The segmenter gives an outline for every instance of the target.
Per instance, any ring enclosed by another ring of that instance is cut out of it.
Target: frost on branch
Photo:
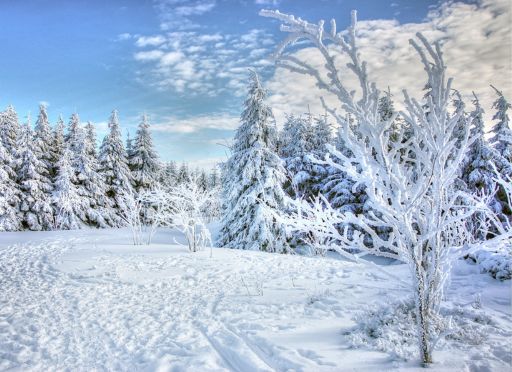
[[[454,187],[460,167],[471,142],[467,128],[458,133],[462,111],[459,107],[453,114],[449,109],[452,80],[445,76],[446,68],[439,43],[431,44],[420,34],[409,42],[418,54],[426,74],[429,91],[425,102],[420,102],[404,92],[404,111],[399,114],[405,121],[404,128],[397,133],[392,126],[397,114],[384,117],[379,112],[380,91],[368,79],[366,64],[360,60],[356,40],[356,13],[352,12],[352,23],[346,33],[337,33],[334,20],[329,31],[325,31],[323,20],[316,25],[276,11],[262,10],[260,15],[277,19],[283,23],[281,30],[289,35],[277,49],[276,56],[279,65],[292,71],[312,76],[316,80],[318,87],[336,96],[341,109],[353,117],[356,125],[351,125],[335,108],[324,106],[337,121],[345,135],[344,141],[350,153],[344,153],[331,146],[324,160],[318,161],[344,173],[354,181],[354,187],[365,185],[371,213],[357,215],[350,211],[340,212],[333,209],[324,197],[320,196],[311,203],[299,199],[294,202],[296,209],[291,216],[280,216],[290,230],[302,233],[313,230],[332,245],[339,244],[343,248],[358,248],[369,253],[398,259],[407,263],[411,269],[421,363],[428,364],[432,362],[432,354],[436,336],[430,333],[430,324],[438,313],[445,283],[448,279],[451,260],[459,256],[468,236],[466,221],[476,212],[490,212],[484,202],[478,198]],[[284,51],[288,45],[304,39],[314,44],[323,57],[327,71],[325,76],[311,65]],[[329,44],[350,58],[346,70],[338,70],[330,51]],[[354,73],[359,83],[358,99],[345,87],[345,73]],[[358,229],[351,235],[346,227],[341,233],[337,227],[353,225]],[[510,236],[510,230],[495,239],[500,242]],[[385,228],[389,233],[384,239],[376,232]],[[364,233],[372,237],[372,244],[365,244]]]

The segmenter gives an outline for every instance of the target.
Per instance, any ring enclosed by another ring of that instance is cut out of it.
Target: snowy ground
[[[152,246],[131,246],[128,230],[86,230],[75,232],[32,233],[1,233],[0,238],[0,370],[77,371],[86,370],[233,371],[350,371],[419,370],[416,360],[406,361],[367,347],[354,349],[347,334],[355,325],[354,318],[365,308],[391,303],[408,297],[409,292],[383,273],[372,271],[365,266],[331,258],[312,258],[220,249],[214,249],[212,258],[205,252],[191,254],[184,247],[169,244],[174,234],[170,232],[159,232]],[[478,296],[483,310],[492,323],[488,336],[474,345],[447,343],[435,355],[435,371],[510,371],[512,325],[510,281],[501,282],[478,272],[478,267],[461,260],[454,269],[452,284],[448,294],[453,306],[470,307]],[[402,264],[383,268],[407,280],[407,269]]]

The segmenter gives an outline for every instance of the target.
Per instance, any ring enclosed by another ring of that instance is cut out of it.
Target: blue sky
[[[163,160],[191,161],[199,165],[209,165],[225,156],[225,147],[218,145],[233,135],[243,98],[247,68],[256,67],[276,92],[286,88],[276,77],[273,65],[266,58],[283,36],[274,21],[257,16],[261,8],[277,8],[315,22],[321,19],[337,18],[339,30],[347,26],[351,9],[358,9],[360,20],[395,20],[396,25],[432,23],[432,10],[440,5],[435,1],[373,0],[365,1],[331,0],[284,0],[280,1],[252,0],[239,1],[231,0],[119,0],[101,1],[1,0],[0,5],[0,43],[2,50],[0,61],[0,105],[13,104],[22,120],[30,112],[36,116],[39,102],[47,102],[51,121],[62,113],[66,122],[76,109],[83,121],[90,120],[97,123],[100,136],[104,133],[106,121],[112,108],[119,109],[122,127],[134,133],[140,114],[147,111],[153,123],[155,142]]]

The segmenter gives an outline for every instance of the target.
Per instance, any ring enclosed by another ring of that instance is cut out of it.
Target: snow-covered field
[[[335,258],[314,258],[214,248],[211,259],[209,252],[189,253],[185,247],[172,244],[175,233],[160,231],[151,246],[131,246],[129,230],[120,230],[2,233],[0,237],[0,370],[75,371],[105,370],[212,371],[348,371],[421,370],[416,359],[405,360],[395,353],[378,351],[374,344],[363,346],[350,333],[364,318],[365,310],[408,299],[409,291],[383,272]],[[457,314],[469,314],[468,324],[479,323],[481,338],[472,342],[442,341],[435,355],[435,371],[508,371],[511,367],[512,310],[510,281],[499,282],[466,261],[459,261],[453,271],[453,279],[447,294],[450,301],[446,306]],[[408,271],[405,265],[386,265],[383,269],[407,281]]]

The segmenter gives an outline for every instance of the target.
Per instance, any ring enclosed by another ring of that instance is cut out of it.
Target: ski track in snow
[[[342,351],[341,330],[353,325],[351,314],[361,308],[361,301],[377,294],[385,295],[384,302],[403,297],[408,294],[379,273],[370,273],[352,263],[327,259],[323,260],[248,252],[216,250],[210,259],[207,252],[192,254],[186,252],[167,254],[164,250],[153,253],[143,246],[138,248],[123,246],[126,251],[120,252],[115,248],[96,247],[89,237],[76,234],[71,238],[55,238],[13,245],[0,249],[0,370],[130,371],[134,370],[247,371],[343,371],[343,360],[351,351]],[[325,336],[333,349],[323,355],[314,349],[315,338],[321,338],[324,327],[332,329]],[[300,335],[309,333],[318,320],[320,335],[314,335],[313,340]],[[373,360],[384,360],[392,367],[385,355]],[[507,352],[503,345],[501,352],[506,360]],[[293,338],[293,342],[279,342],[287,338]],[[503,316],[509,321],[509,314]]]

